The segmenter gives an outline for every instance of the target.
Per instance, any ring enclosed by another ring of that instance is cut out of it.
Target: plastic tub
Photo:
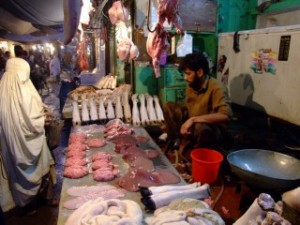
[[[192,163],[192,176],[194,180],[194,181],[211,184],[212,183],[216,181],[218,177],[220,166],[223,160],[223,155],[217,151],[212,149],[202,148],[196,148],[198,149],[194,149],[191,153]]]

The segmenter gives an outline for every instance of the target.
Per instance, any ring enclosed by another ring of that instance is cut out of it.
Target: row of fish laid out
[[[78,96],[74,95],[72,102],[73,109],[72,116],[74,126],[84,124],[91,122],[98,122],[110,120],[117,118],[123,120],[127,123],[131,123],[135,126],[142,126],[159,124],[163,123],[164,119],[162,108],[161,108],[158,96],[155,95],[153,96],[149,94],[134,94],[130,96],[129,92],[120,93],[111,95],[100,95],[92,94],[88,95],[82,94],[79,103]]]

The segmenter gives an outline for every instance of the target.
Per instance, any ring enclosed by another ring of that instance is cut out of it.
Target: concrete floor
[[[300,143],[299,134],[300,136],[299,127],[290,126],[256,113],[249,110],[244,110],[238,107],[234,108],[235,114],[235,119],[229,124],[229,137],[227,146],[220,146],[220,149],[225,155],[234,150],[249,148],[274,150],[292,155],[300,159],[300,153],[299,149]],[[254,193],[249,191],[249,187],[244,182],[239,180],[235,175],[229,172],[228,165],[224,165],[220,174],[219,180],[213,185],[212,192],[212,199],[218,198],[214,205],[215,209],[226,220],[226,224],[232,224],[235,219],[239,218],[244,210],[247,209],[247,204],[251,204],[251,197],[243,209],[241,204],[243,193]],[[58,207],[54,207],[41,203],[38,208],[36,214],[30,216],[22,214],[21,209],[15,209],[5,214],[6,225],[57,225]],[[59,198],[61,186],[64,156],[63,152],[67,144],[68,136],[70,132],[71,125],[71,121],[66,121],[65,126],[62,132],[60,146],[53,151],[56,162],[56,168],[59,182],[53,189],[55,197]],[[161,134],[159,129],[156,128],[152,129],[148,129],[149,133],[155,141],[158,141],[158,136]],[[56,96],[59,91],[59,86],[53,83],[51,87]],[[224,215],[222,209],[223,206],[229,209],[229,215]],[[159,144],[163,151],[166,144],[160,142]]]

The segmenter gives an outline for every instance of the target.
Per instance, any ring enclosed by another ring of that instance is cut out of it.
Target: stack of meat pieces
[[[133,133],[134,131],[132,127],[128,124],[124,123],[122,120],[118,119],[115,119],[111,120],[106,124],[104,132],[104,135],[107,140],[110,140],[118,136],[123,134],[127,134],[129,135]]]
[[[110,181],[114,179],[115,177],[119,176],[120,173],[118,169],[118,165],[112,163],[112,158],[113,158],[111,154],[103,152],[101,152],[94,154],[92,157],[92,165],[93,173],[92,173],[94,181]]]
[[[89,172],[87,167],[86,166],[88,162],[88,161],[86,157],[86,153],[87,145],[85,144],[86,140],[87,137],[85,133],[81,132],[76,132],[78,133],[72,133],[69,138],[69,142],[66,161],[65,160],[65,165],[64,176],[70,178],[80,178],[87,175]]]

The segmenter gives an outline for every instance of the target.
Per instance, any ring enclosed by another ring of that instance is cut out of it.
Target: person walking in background
[[[23,50],[21,46],[17,45],[14,48],[16,57],[8,60],[6,64],[6,69],[0,83],[0,94],[1,98],[0,105],[0,120],[1,160],[4,166],[2,173],[8,179],[1,179],[0,186],[0,201],[3,211],[7,211],[15,206],[25,207],[34,201],[40,191],[44,188],[43,184],[47,177],[54,162],[46,142],[45,131],[45,126],[49,125],[52,115],[45,112],[45,108],[40,96],[29,79],[30,67],[28,63],[22,58]]]
[[[55,77],[57,82],[61,81],[60,80],[60,76],[61,68],[60,61],[57,54],[55,53],[53,56],[52,60],[51,60],[49,65],[50,73],[50,77]]]

